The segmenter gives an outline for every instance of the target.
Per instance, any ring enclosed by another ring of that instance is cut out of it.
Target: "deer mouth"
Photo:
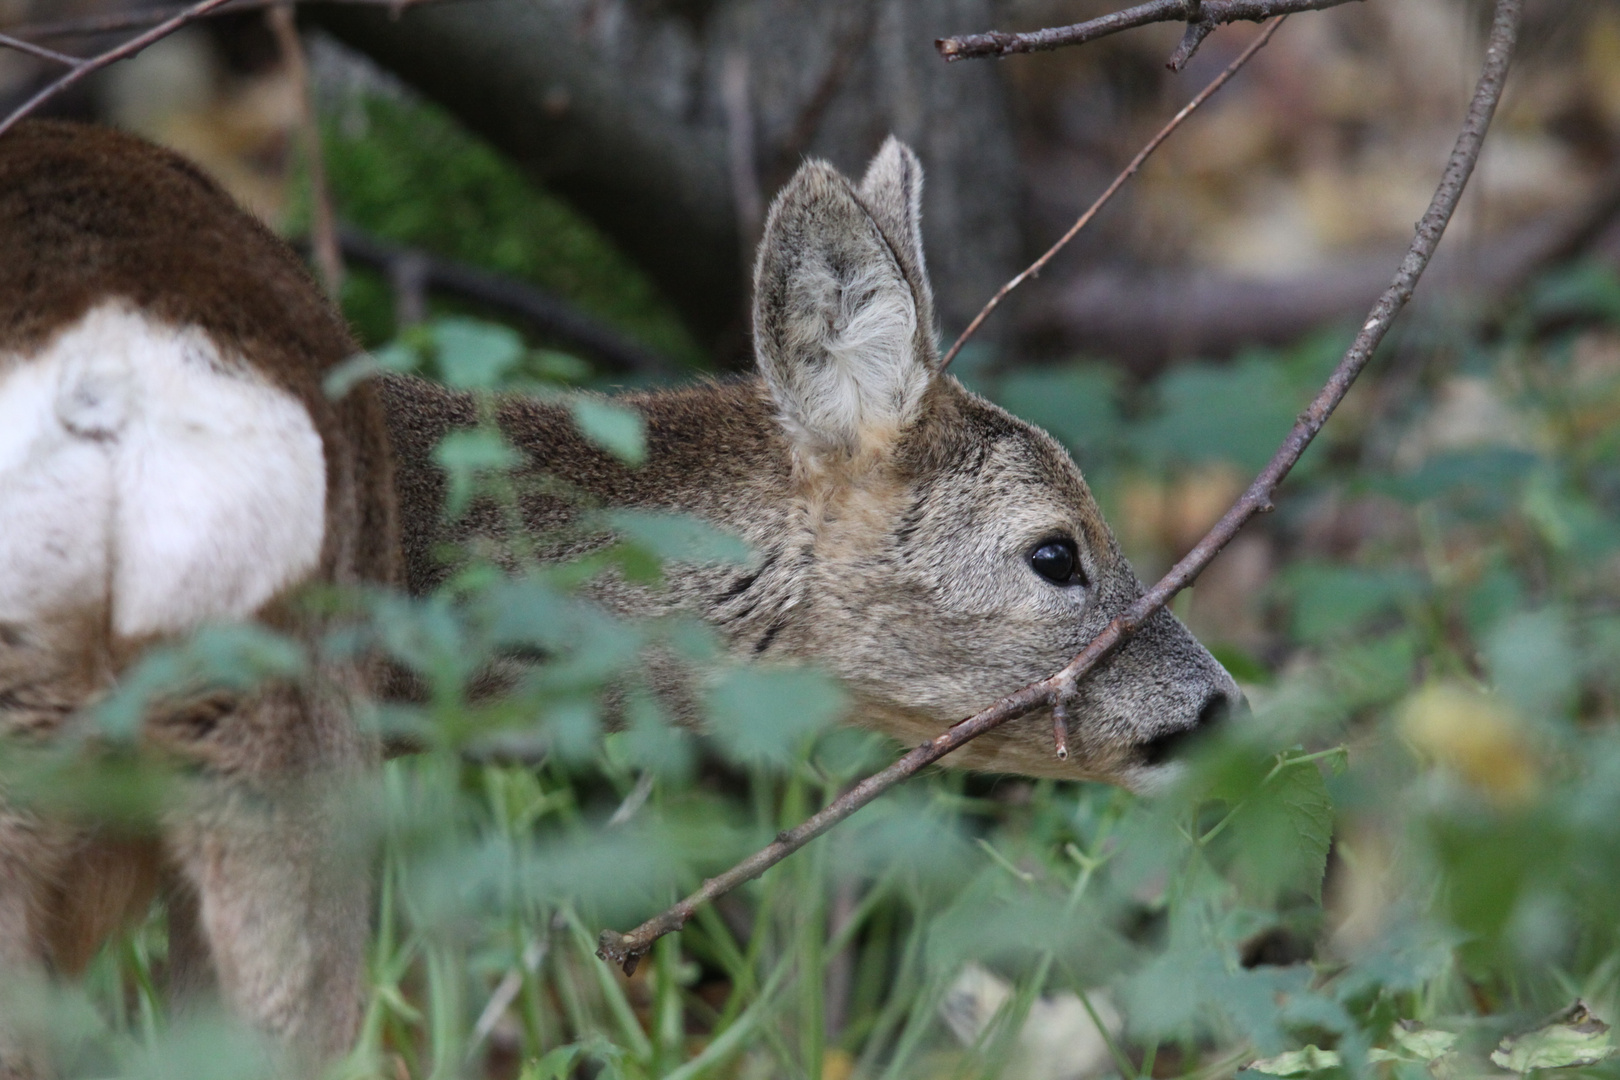
[[[1197,716],[1191,725],[1160,734],[1141,746],[1141,761],[1151,767],[1169,764],[1174,759],[1184,756],[1187,747],[1226,722],[1235,710],[1234,702],[1225,692],[1211,693],[1202,705]]]

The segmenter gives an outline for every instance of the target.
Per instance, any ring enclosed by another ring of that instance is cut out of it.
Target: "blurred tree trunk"
[[[649,273],[701,339],[731,362],[744,356],[748,270],[762,206],[806,154],[823,157],[855,176],[891,131],[915,147],[926,167],[925,230],[943,329],[955,332],[1014,270],[1021,249],[1018,168],[1007,100],[995,64],[944,65],[932,50],[936,36],[990,25],[989,0],[643,0],[464,0],[408,10],[396,19],[383,10],[337,5],[308,9],[308,17],[438,102],[590,218]]]

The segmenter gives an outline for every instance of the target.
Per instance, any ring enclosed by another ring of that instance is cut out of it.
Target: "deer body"
[[[0,734],[44,736],[66,730],[149,645],[212,620],[254,618],[293,632],[314,629],[288,597],[308,582],[397,584],[425,593],[445,577],[440,541],[478,536],[500,544],[507,517],[478,510],[447,524],[433,445],[477,417],[474,401],[416,379],[388,376],[329,401],[321,379],[355,347],[292,253],[180,159],[122,135],[36,122],[0,141]],[[739,535],[756,554],[750,565],[677,567],[661,591],[604,584],[600,599],[630,615],[678,607],[702,614],[741,656],[816,660],[852,688],[855,720],[914,742],[1059,667],[1141,591],[1073,463],[1054,441],[940,374],[917,222],[921,172],[911,152],[891,140],[858,186],[818,162],[806,166],[775,203],[760,250],[755,315],[759,378],[618,398],[646,418],[648,461],[630,469],[577,434],[563,408],[517,397],[502,400],[498,419],[532,473],[556,477],[594,503],[691,513]],[[179,981],[214,979],[233,1008],[315,1058],[341,1051],[357,1025],[367,901],[363,859],[326,843],[333,790],[377,753],[344,705],[371,684],[369,670],[337,667],[245,700],[182,702],[147,718],[146,737],[202,766],[194,794],[168,817],[159,841],[126,841],[0,808],[0,979],[71,969],[161,882],[168,887]],[[1149,785],[1164,747],[1236,698],[1232,680],[1170,615],[1162,612],[1085,685],[1066,763],[1052,755],[1049,718],[1014,724],[971,745],[961,765]],[[30,1075],[38,1055],[10,1029],[0,989],[0,1077]],[[560,497],[535,495],[521,503],[524,530],[549,534],[577,511]]]

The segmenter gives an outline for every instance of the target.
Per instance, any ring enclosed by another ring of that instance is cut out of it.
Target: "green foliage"
[[[1422,356],[1428,380],[1380,403],[1358,390],[1263,524],[1268,576],[1200,627],[1245,683],[1254,711],[1198,746],[1178,781],[1153,800],[1095,786],[934,772],[891,794],[664,939],[629,981],[591,955],[598,930],[634,926],[892,759],[896,747],[845,726],[848,691],[812,668],[738,665],[708,629],[677,617],[630,623],[599,602],[604,581],[655,588],[671,575],[752,557],[740,543],[688,518],[581,509],[601,543],[570,563],[470,549],[434,596],[338,593],[307,598],[335,621],[314,647],[262,631],[217,626],[146,658],[93,713],[95,747],[4,747],[0,787],[24,807],[146,829],[184,792],[185,774],[131,746],[143,709],[164,693],[244,692],[266,681],[308,679],[326,660],[376,650],[417,678],[421,700],[376,708],[376,727],[427,747],[386,767],[341,826],[382,847],[365,1032],[341,1076],[920,1078],[1010,1076],[1065,1000],[1097,1018],[1119,1011],[1092,1072],[1209,1080],[1234,1075],[1420,1080],[1568,1068],[1614,1077],[1609,1020],[1620,1006],[1620,732],[1620,337],[1615,276],[1585,269],[1540,285],[1500,339]],[[1191,475],[1252,468],[1268,456],[1347,337],[1341,333],[1283,351],[1183,366],[1140,388],[1085,363],[987,378],[985,388],[1074,447],[1135,554],[1163,561],[1153,529],[1132,524],[1133,484],[1161,494]],[[373,101],[361,136],[333,129],[335,170],[361,223],[468,258],[487,240],[487,264],[524,274],[569,273],[606,315],[648,299],[537,196],[433,114]],[[574,359],[530,347],[513,331],[455,316],[435,319],[333,379],[334,393],[377,368],[422,371],[471,393],[485,422],[438,447],[455,514],[483,498],[510,509],[515,452],[491,421],[496,393],[563,394],[584,434],[633,469],[647,448],[635,417],[602,397],[565,397],[590,376]],[[159,986],[169,944],[156,916],[106,948],[78,990],[0,987],[52,1029],[67,1076],[263,1074],[258,1048],[226,1021],[171,1014]],[[990,966],[1011,988],[967,1046],[939,1018],[969,962]],[[688,675],[682,694],[659,695],[648,669],[676,665]]]
[[[431,105],[372,96],[354,100],[325,124],[324,153],[336,211],[342,219],[383,238],[524,280],[553,292],[668,355],[699,365],[703,357],[673,312],[645,278],[611,243],[560,200],[529,183],[514,167]],[[354,274],[345,289],[344,307],[367,345],[379,345],[394,336],[392,301],[386,284],[371,274]]]

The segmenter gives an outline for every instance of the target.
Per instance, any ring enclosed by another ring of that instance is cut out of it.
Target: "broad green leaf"
[[[1547,273],[1532,290],[1528,308],[1541,321],[1561,321],[1575,317],[1596,315],[1620,325],[1620,277],[1612,267],[1593,261],[1586,261]]]
[[[1521,613],[1505,620],[1492,631],[1485,643],[1484,651],[1494,681],[1503,694],[1528,718],[1535,719],[1560,714],[1569,707],[1578,689],[1578,661],[1571,628],[1564,613],[1554,608]]]
[[[1010,373],[996,382],[993,397],[1005,408],[1044,429],[1080,456],[1090,458],[1108,449],[1117,438],[1120,423],[1118,399],[1118,373],[1115,369],[1094,365],[1023,370]]]
[[[1297,890],[1319,900],[1334,818],[1333,805],[1316,762],[1285,766],[1250,794],[1237,808],[1230,826],[1221,838],[1224,850],[1231,850],[1232,870],[1254,899],[1268,902],[1287,890]]]
[[[1320,1049],[1313,1044],[1298,1050],[1289,1051],[1279,1055],[1251,1062],[1246,1068],[1250,1070],[1280,1077],[1295,1077],[1338,1067],[1342,1064],[1341,1055],[1336,1051]]]
[[[486,390],[496,388],[523,358],[524,350],[522,338],[516,331],[502,325],[464,318],[444,318],[430,326],[440,372],[445,383],[457,389]]]
[[[555,382],[568,383],[579,383],[590,377],[591,369],[588,363],[572,354],[550,349],[536,349],[530,355],[529,368],[540,378]]]
[[[1499,514],[1513,504],[1522,483],[1541,463],[1536,454],[1513,448],[1489,447],[1479,449],[1448,451],[1432,454],[1414,472],[1373,481],[1368,485],[1410,502],[1420,502],[1443,497],[1447,505],[1474,517]]]
[[[369,353],[360,353],[339,363],[328,372],[323,383],[323,391],[329,399],[336,400],[345,396],[359,383],[381,372],[407,372],[416,370],[420,363],[420,355],[413,349],[399,341]]]
[[[608,524],[636,545],[645,549],[663,562],[697,564],[746,564],[751,556],[750,548],[737,537],[691,515],[630,510],[615,510],[603,515]]]
[[[811,668],[749,666],[736,668],[724,674],[708,693],[708,713],[714,736],[730,757],[739,762],[768,762],[785,765],[806,738],[840,718],[849,704],[842,686],[828,676]]]
[[[1175,459],[1188,461],[1227,460],[1247,470],[1257,469],[1269,459],[1293,423],[1304,398],[1280,363],[1268,356],[1252,356],[1227,365],[1190,364],[1172,370],[1160,380],[1158,389],[1162,402],[1161,415],[1135,429],[1135,443],[1149,460]]]
[[[522,460],[518,452],[497,432],[479,429],[454,431],[443,437],[434,451],[433,458],[446,472],[448,481],[445,508],[446,515],[453,520],[459,518],[471,502],[476,480],[481,475],[513,468]]]
[[[1452,1050],[1458,1039],[1457,1033],[1424,1026],[1411,1021],[1397,1022],[1391,1033],[1397,1045],[1415,1058],[1426,1062],[1436,1060]]]
[[[1403,604],[1427,594],[1427,582],[1421,574],[1400,568],[1372,569],[1303,563],[1289,569],[1283,578],[1293,597],[1293,634],[1303,642],[1315,642],[1351,634],[1372,618],[1397,609]]]
[[[629,465],[638,466],[646,459],[645,418],[637,411],[598,397],[578,396],[569,399],[568,405],[576,423],[585,437]]]
[[[1594,1016],[1584,1002],[1578,1001],[1536,1030],[1503,1039],[1490,1056],[1492,1063],[1521,1075],[1535,1070],[1593,1065],[1615,1056],[1620,1050],[1614,1044],[1610,1026]]]

